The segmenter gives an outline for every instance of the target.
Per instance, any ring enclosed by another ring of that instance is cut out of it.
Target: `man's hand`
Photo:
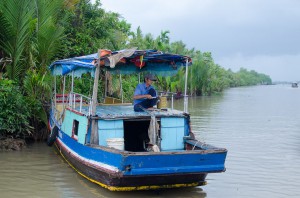
[[[152,96],[149,94],[148,94],[144,96],[148,99],[152,99]]]

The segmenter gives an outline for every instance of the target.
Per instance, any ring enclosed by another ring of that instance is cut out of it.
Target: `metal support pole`
[[[107,81],[107,71],[105,71],[105,92],[104,96],[106,99],[107,95],[107,84],[108,86]]]
[[[122,77],[120,73],[120,89],[122,102],[123,104],[123,94],[122,81]]]
[[[76,94],[73,93],[73,109],[75,109],[76,105],[75,107],[76,103],[75,105],[76,98]]]
[[[80,112],[82,112],[82,102],[83,98],[81,94],[80,99]]]
[[[75,100],[73,92],[74,84],[74,71],[72,71],[72,76],[71,74],[72,80],[71,86],[70,101],[70,107],[76,106],[75,105]],[[73,100],[74,97],[74,102]]]
[[[54,105],[55,105],[55,109],[57,104],[57,98],[56,98],[56,75],[54,75]],[[54,68],[54,71],[56,68]],[[56,67],[56,66],[55,66]]]
[[[63,99],[62,102],[63,100],[63,110],[65,107],[65,96],[64,98],[65,90],[65,86],[66,76],[63,76],[63,97],[62,95]]]
[[[188,72],[188,59],[186,59],[186,68],[185,73],[186,71],[185,76],[185,88],[184,103],[184,112],[187,113],[188,113],[188,103],[187,90],[187,86]]]
[[[174,104],[173,106],[174,100],[174,94],[172,92],[172,97],[171,102],[172,100],[171,107],[172,111],[173,109]]]
[[[139,84],[140,82],[140,72],[138,78],[139,76]]]

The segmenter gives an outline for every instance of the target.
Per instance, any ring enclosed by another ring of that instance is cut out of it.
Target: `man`
[[[151,74],[147,74],[144,79],[144,83],[138,84],[135,90],[133,100],[134,98],[134,111],[139,112],[143,111],[143,109],[142,108],[150,110],[152,110],[154,105],[156,105],[157,101],[157,95],[155,90],[152,84],[156,80],[155,76]]]

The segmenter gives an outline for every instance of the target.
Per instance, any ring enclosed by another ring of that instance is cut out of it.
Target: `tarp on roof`
[[[186,65],[186,60],[188,60],[188,65],[192,65],[192,61],[190,57],[174,54],[170,54],[155,50],[137,50],[134,48],[132,49],[128,49],[117,51],[113,51],[105,50],[105,53],[101,53],[100,63],[101,69],[109,71],[113,74],[130,74],[142,72],[146,72],[151,73],[162,76],[169,76],[174,75],[178,72],[179,68]],[[98,53],[88,55],[60,60],[53,62],[49,67],[53,75],[67,75],[74,71],[74,76],[79,77],[84,73],[90,72],[93,76],[95,69],[95,65],[98,59],[99,61]]]

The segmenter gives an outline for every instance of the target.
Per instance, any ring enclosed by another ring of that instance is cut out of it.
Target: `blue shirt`
[[[154,90],[154,87],[150,85],[149,87],[146,87],[146,83],[140,83],[142,84],[138,84],[135,90],[134,95],[134,96],[139,95],[144,95],[148,94],[149,91],[152,87]],[[146,99],[147,98],[143,98],[141,99],[135,99],[134,101],[134,105],[139,103]]]

